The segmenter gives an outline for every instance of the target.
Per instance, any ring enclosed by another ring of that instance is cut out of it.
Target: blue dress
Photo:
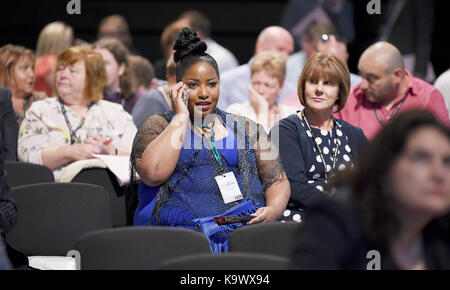
[[[152,225],[178,227],[202,231],[209,238],[212,252],[218,253],[227,251],[228,236],[231,231],[244,224],[239,223],[228,225],[217,225],[212,221],[215,216],[230,215],[240,216],[252,214],[260,207],[265,206],[263,187],[256,173],[256,157],[251,149],[238,149],[237,131],[233,131],[225,122],[224,124],[228,132],[226,137],[216,142],[216,146],[221,154],[222,169],[214,158],[206,140],[195,134],[188,126],[178,163],[168,182],[158,187],[150,187],[141,182],[138,193],[139,201],[134,220],[134,225]],[[244,199],[225,204],[214,177],[228,171],[233,171]],[[255,170],[243,170],[239,161],[244,157]]]

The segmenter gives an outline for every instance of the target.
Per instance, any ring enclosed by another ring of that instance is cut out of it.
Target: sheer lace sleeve
[[[249,137],[251,148],[253,148],[256,158],[259,177],[265,191],[273,184],[287,179],[286,175],[283,168],[279,154],[278,149],[270,139],[265,130],[262,126],[251,121],[249,121],[246,128],[249,133]]]
[[[155,114],[147,117],[142,123],[138,129],[133,142],[131,157],[131,166],[139,172],[139,168],[137,168],[136,161],[140,159],[147,146],[161,134],[167,126],[169,122],[163,115]]]

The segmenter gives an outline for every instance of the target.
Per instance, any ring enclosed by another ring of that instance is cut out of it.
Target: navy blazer
[[[270,134],[273,142],[278,146],[281,159],[283,165],[291,186],[291,195],[289,203],[295,205],[287,208],[297,209],[299,208],[306,209],[323,193],[317,189],[315,185],[309,184],[307,176],[308,170],[312,165],[316,155],[311,144],[311,139],[306,133],[306,128],[302,126],[301,121],[297,114],[293,114],[279,121],[271,130]],[[359,155],[365,145],[368,141],[361,129],[339,119],[339,122],[342,126],[344,133],[348,138],[349,145],[352,151],[353,160]]]

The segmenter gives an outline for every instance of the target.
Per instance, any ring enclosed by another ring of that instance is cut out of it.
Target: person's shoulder
[[[228,106],[224,111],[228,113],[230,113],[239,114],[239,113],[247,111],[251,106],[248,100],[245,102],[240,102],[234,103]]]
[[[6,98],[9,94],[10,96],[10,89],[2,86],[0,86],[0,97],[2,98]]]
[[[104,100],[101,100],[97,102],[97,103],[107,115],[112,117],[115,119],[119,120],[124,120],[124,118],[127,120],[132,120],[132,116],[127,112],[125,110],[121,104],[116,103]]]
[[[46,107],[57,104],[59,107],[59,101],[58,97],[54,96],[55,97],[50,97],[35,101],[32,103],[30,108],[34,106],[35,107]]]
[[[148,100],[152,100],[155,99],[160,100],[163,95],[162,94],[157,87],[148,91],[142,96],[140,100],[144,100],[144,101]]]
[[[292,114],[282,119],[277,123],[279,127],[293,128],[297,127],[298,124],[300,124],[300,120],[297,114]]]
[[[123,110],[123,108],[121,104],[112,102],[105,100],[101,100],[97,102],[100,107],[105,108],[110,110],[119,111]]]
[[[359,127],[353,125],[341,119],[336,119],[340,125],[341,125],[344,130],[345,131],[350,132],[355,135],[356,135],[360,138],[364,138],[362,137],[365,136],[362,129]]]
[[[250,73],[250,69],[248,64],[244,64],[231,69],[230,69],[226,71],[222,74],[221,79],[223,81],[225,81],[229,79],[240,79],[241,76]]]

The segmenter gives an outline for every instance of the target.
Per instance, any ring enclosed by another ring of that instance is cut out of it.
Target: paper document
[[[130,164],[129,162],[130,156],[105,155],[97,154],[93,154],[92,156],[101,160],[105,163],[110,171],[114,173],[118,181],[120,186],[124,186],[130,182]],[[139,178],[137,174],[136,172],[136,177]]]

